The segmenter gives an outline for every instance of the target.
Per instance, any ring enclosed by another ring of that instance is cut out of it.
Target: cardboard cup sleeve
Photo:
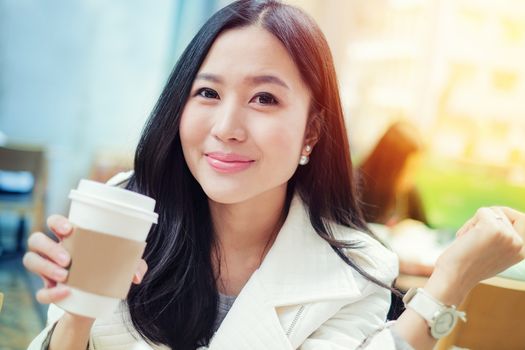
[[[75,227],[75,231],[61,242],[71,256],[71,261],[68,278],[66,284],[84,291],[95,294],[124,300],[128,293],[135,273],[147,243]]]

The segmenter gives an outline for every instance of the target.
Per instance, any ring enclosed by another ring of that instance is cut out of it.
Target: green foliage
[[[475,164],[466,164],[438,158],[425,160],[416,174],[416,183],[422,196],[429,223],[436,228],[457,229],[468,219],[472,216],[479,207],[498,205],[509,206],[521,211],[525,211],[525,185],[512,184],[507,179],[508,169],[497,168]]]

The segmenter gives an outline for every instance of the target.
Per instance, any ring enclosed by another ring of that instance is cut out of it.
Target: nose
[[[241,107],[237,105],[233,100],[227,103],[223,103],[222,108],[216,110],[216,114],[214,119],[214,123],[211,132],[214,137],[223,142],[233,141],[236,142],[242,142],[246,140],[247,131],[246,133],[244,114]]]

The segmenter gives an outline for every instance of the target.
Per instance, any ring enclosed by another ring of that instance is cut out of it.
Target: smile
[[[235,154],[229,153],[211,152],[213,153],[207,153],[205,154],[208,164],[216,171],[222,173],[234,173],[246,170],[256,161],[247,157]]]

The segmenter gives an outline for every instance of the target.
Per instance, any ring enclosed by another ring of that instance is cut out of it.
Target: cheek
[[[184,109],[181,116],[180,128],[179,129],[182,147],[189,150],[190,147],[194,147],[200,143],[204,138],[206,134],[206,128],[204,122],[203,124],[204,118],[200,117],[198,111],[194,108],[191,107],[191,104],[188,104]]]
[[[257,144],[263,152],[265,163],[276,170],[279,169],[288,173],[293,173],[297,166],[300,155],[304,134],[302,125],[287,123],[281,123],[268,128],[259,128]]]
[[[207,129],[202,119],[193,109],[187,106],[182,113],[179,131],[180,135],[181,144],[186,162],[190,168],[192,170],[195,161],[202,149],[202,145],[207,135]]]
[[[266,148],[271,151],[274,156],[277,155],[277,156],[281,155],[281,157],[276,157],[277,161],[280,158],[284,159],[296,154],[299,152],[300,135],[292,132],[286,132],[289,130],[282,130],[278,132],[269,133],[267,138],[268,142]]]

